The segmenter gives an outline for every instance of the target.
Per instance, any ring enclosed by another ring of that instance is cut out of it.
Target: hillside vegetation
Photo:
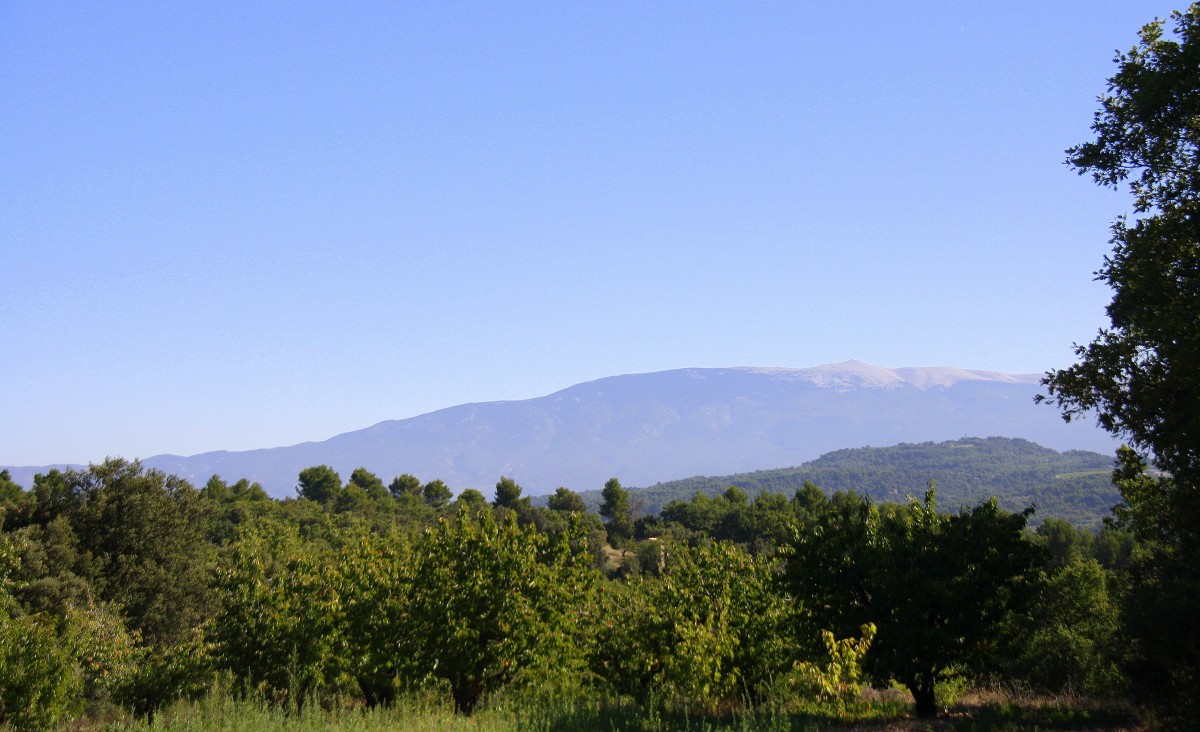
[[[1022,439],[993,437],[837,450],[800,466],[721,476],[699,476],[630,490],[644,515],[656,515],[670,502],[690,500],[697,493],[710,497],[718,496],[733,484],[752,496],[765,492],[791,496],[809,481],[827,492],[854,491],[878,501],[904,502],[910,496],[920,497],[934,479],[942,505],[955,508],[996,497],[1001,508],[1019,512],[1032,505],[1036,510],[1030,521],[1036,525],[1048,517],[1063,518],[1080,527],[1096,528],[1121,497],[1111,481],[1113,457],[1084,451],[1059,452]],[[597,510],[601,502],[600,490],[580,492],[589,510]]]

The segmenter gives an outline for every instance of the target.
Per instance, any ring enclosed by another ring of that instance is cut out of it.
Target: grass
[[[353,706],[325,709],[313,704],[299,712],[217,693],[197,702],[180,702],[158,713],[153,720],[122,720],[82,728],[124,732],[205,732],[223,730],[257,732],[321,730],[371,732],[375,730],[505,732],[629,731],[634,732],[696,731],[738,731],[789,732],[835,730],[863,732],[991,732],[1047,730],[1143,730],[1130,707],[1067,695],[1048,697],[995,689],[969,691],[950,711],[933,721],[912,718],[910,701],[903,692],[869,690],[855,706],[840,714],[819,707],[769,706],[728,711],[716,716],[692,717],[651,707],[643,709],[626,700],[586,698],[566,699],[500,699],[470,718],[457,715],[449,704],[432,698],[406,698],[391,707],[374,709]]]

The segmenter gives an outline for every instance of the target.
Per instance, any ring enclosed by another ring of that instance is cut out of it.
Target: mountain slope
[[[307,466],[324,463],[335,467],[345,479],[355,467],[364,466],[386,479],[400,473],[411,473],[426,481],[439,477],[456,490],[472,486],[488,492],[501,475],[513,476],[532,495],[549,492],[561,484],[580,490],[597,487],[613,475],[628,484],[647,484],[701,474],[728,474],[781,465],[796,465],[836,449],[955,439],[966,436],[1017,436],[1057,449],[1114,450],[1112,439],[1088,423],[1065,424],[1052,409],[1033,404],[1039,377],[949,368],[885,368],[854,361],[804,369],[760,368],[687,369],[611,377],[580,384],[546,396],[520,401],[466,404],[402,420],[388,421],[319,442],[243,452],[214,452],[187,457],[159,455],[143,462],[201,483],[215,472],[230,480],[243,477],[261,482],[273,496],[293,495],[297,472]],[[27,486],[34,468],[13,468],[13,477]]]
[[[1022,439],[993,437],[879,447],[846,449],[830,452],[801,466],[722,476],[698,476],[630,490],[646,514],[657,514],[669,501],[690,500],[696,492],[712,497],[734,484],[753,496],[765,491],[791,496],[809,480],[827,493],[852,490],[881,502],[905,502],[909,496],[921,499],[931,479],[937,482],[937,501],[944,510],[953,510],[996,496],[1002,508],[1017,512],[1031,505],[1037,508],[1032,520],[1034,524],[1049,516],[1067,519],[1078,525],[1096,528],[1120,498],[1111,478],[1114,456],[1084,451],[1058,452]],[[602,500],[598,489],[580,493],[591,509],[596,511]]]

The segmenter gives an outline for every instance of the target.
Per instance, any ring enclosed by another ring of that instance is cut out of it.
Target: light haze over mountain
[[[1020,437],[1057,450],[1082,449],[1108,453],[1116,446],[1111,437],[1088,422],[1065,424],[1054,409],[1033,403],[1040,377],[944,367],[890,369],[853,360],[809,368],[693,368],[601,378],[534,399],[465,404],[401,420],[386,421],[319,442],[240,452],[219,451],[190,456],[157,455],[143,460],[146,465],[184,476],[201,486],[214,473],[228,480],[247,478],[261,482],[274,497],[293,495],[298,471],[315,464],[331,464],[346,480],[353,469],[362,465],[386,480],[406,472],[425,480],[442,479],[456,491],[473,486],[487,493],[502,474],[513,477],[531,496],[550,492],[562,484],[578,490],[597,488],[614,475],[631,487],[702,474],[723,474],[796,465],[836,449],[987,436]],[[14,478],[27,487],[40,468],[12,468]]]

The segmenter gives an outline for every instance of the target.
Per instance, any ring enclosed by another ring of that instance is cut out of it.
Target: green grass
[[[372,732],[376,730],[504,732],[632,731],[645,732],[729,730],[775,732],[846,730],[878,732],[991,732],[1049,730],[1138,730],[1137,719],[1127,707],[1108,707],[1081,698],[1020,696],[1009,692],[969,692],[955,708],[936,720],[912,719],[908,700],[891,691],[871,692],[841,716],[828,709],[766,706],[747,710],[731,710],[717,716],[693,717],[634,705],[627,701],[588,698],[572,699],[498,699],[470,718],[455,714],[451,706],[434,699],[405,698],[390,708],[370,709],[359,707],[324,709],[312,704],[300,712],[217,693],[198,702],[180,702],[160,712],[153,720],[109,722],[103,729],[115,732],[201,732],[232,730],[251,732],[326,730],[350,732]]]

